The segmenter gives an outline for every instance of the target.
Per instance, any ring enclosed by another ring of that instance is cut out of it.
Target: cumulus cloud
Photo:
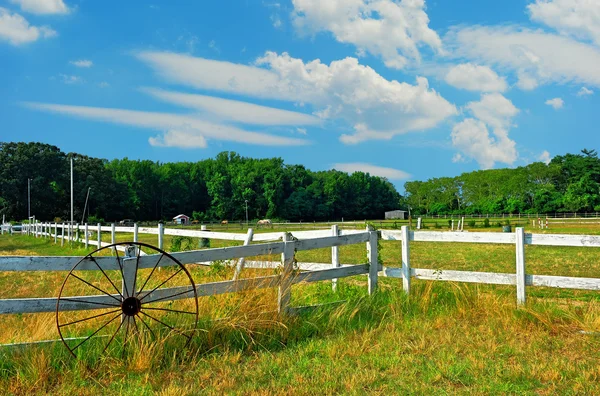
[[[506,90],[507,86],[505,79],[497,75],[492,69],[487,66],[483,66],[470,63],[464,63],[452,67],[445,76],[445,81],[449,84],[455,87],[471,91],[490,92],[503,92]]]
[[[585,87],[580,87],[582,88],[578,91],[577,96],[580,96],[578,97],[593,95],[594,93],[594,91]]]
[[[184,131],[174,130],[170,130],[160,135],[149,138],[149,145],[157,147],[174,147],[187,149],[198,148],[206,148],[207,144],[206,139],[201,135],[196,133],[192,130]]]
[[[338,42],[353,44],[361,52],[365,51],[382,58],[386,66],[397,69],[405,68],[411,61],[420,61],[419,47],[425,45],[436,51],[441,51],[441,40],[435,31],[429,28],[429,19],[425,11],[425,0],[404,0],[400,1],[384,0],[292,0],[294,8],[293,17],[293,22],[298,31],[302,34],[315,34],[322,31],[331,32]]]
[[[508,132],[512,126],[512,119],[520,112],[511,102],[500,94],[496,93],[482,95],[481,101],[470,102],[464,107],[476,118],[467,118],[454,126],[451,135],[453,146],[460,151],[453,159],[454,162],[463,162],[467,157],[475,159],[483,169],[490,169],[496,162],[500,162],[512,165],[517,158],[516,143],[508,137]]]
[[[28,21],[22,16],[16,13],[12,13],[7,9],[0,7],[0,41],[2,40],[6,41],[12,45],[17,46],[36,41],[41,38],[49,38],[54,37],[58,34],[54,30],[46,26],[41,26],[39,27],[30,25]]]
[[[454,126],[451,135],[453,146],[460,150],[466,155],[474,159],[478,162],[482,169],[488,169],[493,167],[496,162],[502,162],[508,164],[513,164],[517,157],[515,142],[508,138],[508,134],[506,130],[500,129],[494,129],[493,134],[495,138],[490,136],[489,130],[484,122],[472,118],[468,118]],[[460,156],[455,158],[455,162],[463,158]]]
[[[548,151],[544,150],[538,157],[538,160],[545,163],[547,166],[551,161],[550,153]]]
[[[564,106],[564,102],[563,99],[559,98],[554,98],[552,99],[547,99],[549,100],[545,101],[545,104],[550,106],[554,108],[556,110],[560,109]]]
[[[254,104],[246,102],[195,94],[188,94],[157,89],[149,88],[144,88],[143,91],[158,99],[192,109],[200,110],[218,117],[225,120],[242,123],[258,125],[316,125],[322,121],[318,118],[311,115],[269,107]]]
[[[154,138],[155,144],[167,144],[177,137],[182,137],[184,132],[188,134],[193,133],[209,139],[268,146],[295,146],[309,144],[306,140],[278,136],[264,133],[249,131],[227,125],[213,123],[188,115],[107,108],[65,105],[28,102],[24,106],[37,110],[68,115],[74,117],[162,131],[170,131],[162,137]],[[171,131],[178,131],[178,134]]]
[[[63,0],[9,0],[14,4],[18,4],[22,11],[37,14],[67,14],[70,10],[66,5]]]
[[[338,163],[334,164],[332,168],[337,170],[349,173],[360,172],[368,173],[373,176],[377,176],[386,178],[390,180],[398,180],[407,179],[411,177],[411,175],[401,170],[373,165],[368,163],[354,162],[356,163]]]
[[[294,58],[286,53],[267,52],[264,56],[258,59],[255,67],[164,52],[141,52],[138,57],[149,64],[166,80],[194,87],[254,97],[289,101],[304,104],[311,104],[314,109],[314,114],[324,120],[343,120],[354,128],[355,134],[342,136],[341,140],[346,143],[356,143],[369,139],[389,139],[398,134],[429,129],[436,126],[449,117],[457,113],[456,108],[430,87],[426,78],[417,77],[416,85],[386,79],[369,67],[360,64],[356,58],[349,57],[326,64],[317,59],[309,62]]]
[[[550,83],[583,83],[600,87],[600,70],[597,66],[600,62],[600,49],[594,46],[576,41],[570,38],[556,34],[514,26],[459,26],[451,28],[449,32],[444,38],[453,56],[473,62],[494,66],[496,70],[515,73],[519,80],[517,84],[521,89],[532,89],[540,85]]]
[[[91,60],[83,59],[79,59],[81,60],[70,61],[69,63],[77,67],[84,68],[89,68],[93,66],[93,62]]]
[[[551,27],[563,34],[572,36],[581,39],[586,39],[600,45],[600,2],[595,0],[538,0],[527,6],[531,19]]]

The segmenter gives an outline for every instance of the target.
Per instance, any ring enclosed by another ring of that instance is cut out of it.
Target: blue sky
[[[600,3],[583,0],[484,1],[358,0],[221,1],[217,2],[139,2],[52,0],[0,0],[0,141],[42,141],[70,151],[111,159],[124,157],[169,161],[196,161],[226,150],[254,157],[278,157],[316,169],[362,170],[387,177],[400,189],[405,181],[455,175],[477,169],[520,166],[536,161],[548,161],[552,156],[598,146],[600,67]]]

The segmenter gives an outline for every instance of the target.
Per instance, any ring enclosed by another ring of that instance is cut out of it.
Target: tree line
[[[90,192],[86,221],[113,221],[129,218],[139,221],[169,220],[182,212],[200,221],[228,220],[243,221],[246,217],[246,200],[249,219],[276,218],[294,221],[346,220],[382,218],[385,211],[398,208],[401,197],[392,184],[385,179],[360,172],[350,174],[334,170],[313,172],[300,165],[288,165],[280,158],[255,159],[243,157],[233,152],[222,152],[214,158],[195,162],[164,163],[146,160],[117,159],[110,161],[74,153],[64,153],[58,147],[42,143],[0,142],[0,213],[13,220],[22,220],[28,217],[28,203],[27,182],[31,178],[31,214],[44,221],[51,221],[56,217],[70,219],[70,159],[74,158],[74,209],[76,221],[81,221],[88,188]]]
[[[556,156],[547,164],[538,162],[525,166],[512,169],[498,169],[469,172],[456,177],[433,178],[426,181],[413,181],[405,183],[405,195],[403,199],[403,206],[410,206],[414,214],[484,214],[507,213],[540,213],[600,211],[600,162],[596,150],[583,149],[580,154],[569,154]]]

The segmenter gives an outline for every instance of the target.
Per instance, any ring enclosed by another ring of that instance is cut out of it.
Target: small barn
[[[190,217],[181,213],[173,218],[173,222],[176,224],[189,224],[190,220]]]
[[[399,210],[392,210],[394,211],[389,211],[385,212],[385,218],[386,220],[391,219],[399,219],[403,220],[408,218],[408,213],[407,211]]]

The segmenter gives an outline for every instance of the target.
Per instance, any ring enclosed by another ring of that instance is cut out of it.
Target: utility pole
[[[245,204],[246,216],[246,221],[247,227],[249,223],[248,214],[248,200],[245,200]]]
[[[84,222],[85,217],[86,213],[86,209],[88,209],[88,218],[89,216],[88,201],[91,188],[92,187],[88,187],[87,196],[86,194],[86,199],[82,216],[82,219],[81,224],[85,223]]]
[[[28,218],[32,217],[31,216],[30,211],[30,180],[32,179],[28,178]]]
[[[73,184],[73,157],[71,157],[70,165],[71,175],[71,226],[72,226],[74,219],[74,207]]]

